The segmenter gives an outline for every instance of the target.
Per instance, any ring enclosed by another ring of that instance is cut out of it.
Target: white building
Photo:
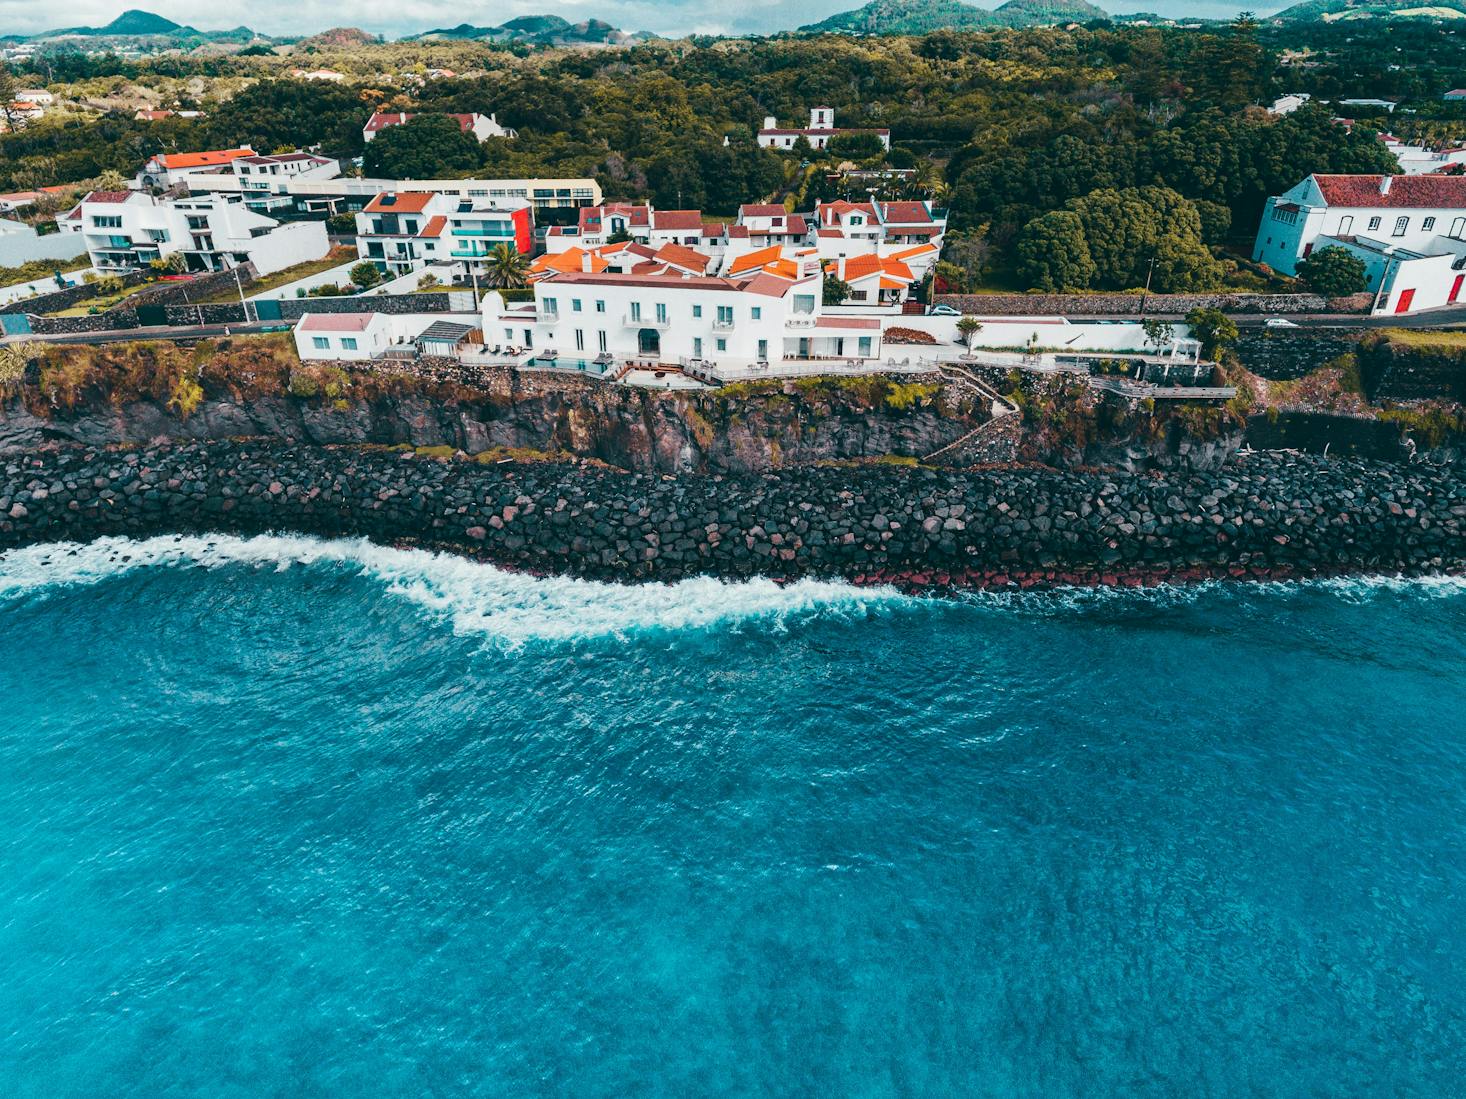
[[[301,80],[335,83],[340,83],[346,80],[345,75],[336,71],[327,69],[305,70],[297,69],[292,71],[292,76]]]
[[[1269,113],[1276,115],[1284,115],[1292,113],[1310,101],[1311,97],[1308,93],[1295,93],[1284,95],[1276,99],[1268,109]]]
[[[85,245],[75,234],[61,233],[39,234],[35,228],[24,223],[0,218],[0,268],[17,267],[29,262],[44,259],[71,260],[85,252]]]
[[[338,160],[296,150],[292,153],[263,156],[246,156],[235,159],[227,170],[239,178],[245,204],[253,210],[264,211],[293,207],[296,203],[289,190],[292,180],[331,180],[341,175]]]
[[[92,265],[99,270],[122,271],[146,267],[153,261],[180,253],[190,271],[214,271],[250,263],[261,276],[325,256],[330,248],[323,222],[281,223],[246,209],[242,203],[215,195],[166,200],[136,191],[95,191],[57,221],[64,231],[82,234]]]
[[[882,350],[880,318],[826,315],[822,305],[822,273],[813,255],[787,278],[762,269],[745,278],[665,273],[623,274],[608,271],[556,273],[535,283],[533,307],[504,307],[496,294],[489,295],[484,304],[484,342],[537,351],[540,357],[579,361],[699,362],[720,365],[775,363],[793,359],[872,359]]]
[[[508,244],[526,256],[533,248],[533,221],[531,205],[523,199],[472,199],[433,193],[392,191],[377,195],[356,217],[358,254],[391,276],[400,276],[429,265],[454,265],[465,278],[484,273],[486,257],[500,244]]]
[[[186,153],[167,153],[154,155],[143,166],[136,178],[135,187],[139,189],[167,189],[185,181],[200,173],[215,172],[242,158],[256,155],[253,148],[247,145],[235,149],[206,151]]]
[[[324,213],[335,213],[358,210],[381,193],[390,191],[449,195],[459,198],[496,201],[523,200],[537,210],[572,209],[598,205],[602,200],[602,191],[594,178],[468,179],[396,180],[339,176],[330,179],[296,176],[285,180],[285,190],[302,208]],[[243,177],[214,171],[191,175],[186,183],[191,192],[242,193]]]
[[[54,101],[54,95],[45,89],[23,89],[16,92],[13,97],[16,102],[31,103],[44,107],[52,105]]]
[[[307,313],[296,323],[293,334],[298,356],[302,361],[363,361],[383,357],[409,357],[419,354],[450,354],[464,339],[478,332],[478,314],[391,314],[371,312],[349,313]]]
[[[454,119],[465,133],[470,133],[481,143],[492,137],[514,138],[516,131],[499,125],[494,114],[486,116],[476,113],[455,113],[444,116]],[[417,116],[413,113],[395,112],[376,112],[371,115],[363,129],[363,141],[370,142],[383,130],[406,123]]]
[[[1323,175],[1314,174],[1280,196],[1270,197],[1265,206],[1252,257],[1287,275],[1296,275],[1298,262],[1323,247],[1342,246],[1366,261],[1367,288],[1376,295],[1376,312],[1406,313],[1458,301],[1464,281],[1456,267],[1466,264],[1466,176]]]
[[[763,127],[758,131],[757,140],[759,145],[766,148],[792,149],[802,136],[814,150],[821,150],[827,147],[832,138],[839,135],[874,134],[879,138],[884,149],[890,150],[890,131],[886,129],[844,129],[835,127],[833,108],[825,106],[811,108],[808,128],[780,128],[775,116],[765,116]]]
[[[1432,174],[1459,165],[1466,165],[1466,148],[1446,146],[1431,147],[1403,143],[1391,135],[1385,134],[1380,137],[1386,147],[1395,157],[1402,173],[1409,175]]]

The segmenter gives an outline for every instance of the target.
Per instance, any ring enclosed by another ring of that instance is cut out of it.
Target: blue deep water
[[[1350,581],[925,601],[824,583],[619,587],[514,576],[465,561],[351,542],[218,537],[34,548],[0,555],[0,1095],[30,1097],[489,1096],[1450,1096],[1466,1089],[1466,585],[1456,582]]]

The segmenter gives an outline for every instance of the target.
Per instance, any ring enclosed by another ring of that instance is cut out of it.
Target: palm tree
[[[485,256],[485,279],[488,285],[497,289],[521,288],[527,284],[528,265],[524,256],[512,245],[505,243],[499,243]]]
[[[982,324],[976,317],[964,315],[956,322],[957,331],[965,343],[968,352],[972,352],[972,343],[974,338],[983,328]]]

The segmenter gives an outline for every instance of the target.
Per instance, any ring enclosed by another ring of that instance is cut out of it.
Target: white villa
[[[463,131],[471,134],[481,143],[492,137],[514,138],[517,131],[499,125],[494,115],[485,116],[477,113],[454,113],[445,116],[456,120]],[[375,112],[369,118],[362,131],[363,141],[370,142],[383,130],[406,123],[417,116],[413,113],[395,112]]]
[[[535,281],[533,306],[504,306],[496,293],[486,296],[482,326],[485,343],[535,351],[541,359],[595,362],[630,361],[677,364],[750,365],[798,359],[867,360],[881,355],[881,319],[827,314],[822,304],[823,275],[817,257],[810,253],[801,262],[729,276],[694,274],[665,263],[627,273],[610,270],[554,272]]]
[[[533,221],[531,205],[524,199],[473,199],[428,192],[388,192],[375,196],[356,217],[358,254],[392,277],[399,276],[432,264],[453,264],[466,278],[483,271],[485,258],[498,244],[507,243],[526,256],[533,247]]]
[[[877,136],[886,150],[890,150],[890,131],[886,129],[842,129],[835,126],[833,108],[825,106],[811,108],[808,128],[780,128],[775,116],[765,116],[763,127],[757,132],[757,141],[760,146],[768,148],[792,149],[800,137],[804,138],[813,149],[820,150],[825,149],[834,136],[869,133]]]
[[[166,200],[139,191],[94,191],[56,221],[63,231],[82,234],[91,263],[98,270],[122,271],[146,267],[150,262],[181,253],[190,271],[214,271],[252,263],[260,276],[326,256],[330,247],[323,221],[284,224],[246,209],[242,202],[215,195]]]
[[[1297,273],[1297,262],[1324,247],[1343,247],[1365,261],[1368,289],[1376,295],[1375,312],[1408,313],[1458,302],[1466,276],[1466,176],[1325,175],[1313,174],[1280,196],[1267,199],[1253,251],[1253,259],[1291,276]]]
[[[256,155],[252,147],[246,145],[235,149],[206,151],[186,153],[167,153],[154,155],[145,163],[137,176],[133,186],[137,189],[157,189],[164,190],[186,181],[192,176],[201,173],[215,172],[230,165],[239,159]]]
[[[240,178],[245,205],[254,210],[267,211],[295,206],[295,200],[290,191],[291,180],[330,180],[340,176],[340,165],[337,160],[297,150],[291,153],[264,156],[256,155],[237,158],[224,171]]]

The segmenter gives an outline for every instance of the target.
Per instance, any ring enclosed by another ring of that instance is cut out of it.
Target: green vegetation
[[[1240,334],[1235,321],[1216,308],[1197,308],[1189,312],[1185,318],[1193,337],[1200,341],[1202,357],[1214,360],[1223,349],[1229,347],[1236,342]]]
[[[350,267],[348,274],[351,280],[352,284],[362,289],[369,289],[382,281],[383,275],[376,265],[370,261],[364,260]]]
[[[1364,261],[1343,247],[1329,246],[1317,250],[1297,263],[1297,276],[1310,290],[1328,297],[1340,297],[1362,292],[1366,287],[1365,273],[1366,269]]]
[[[89,263],[88,255],[84,254],[77,258],[68,260],[35,260],[18,266],[0,268],[0,286],[8,286],[42,279],[53,278],[58,270],[64,274],[88,269]],[[53,285],[41,288],[43,293],[60,287]],[[66,281],[73,282],[79,281],[74,278]]]

